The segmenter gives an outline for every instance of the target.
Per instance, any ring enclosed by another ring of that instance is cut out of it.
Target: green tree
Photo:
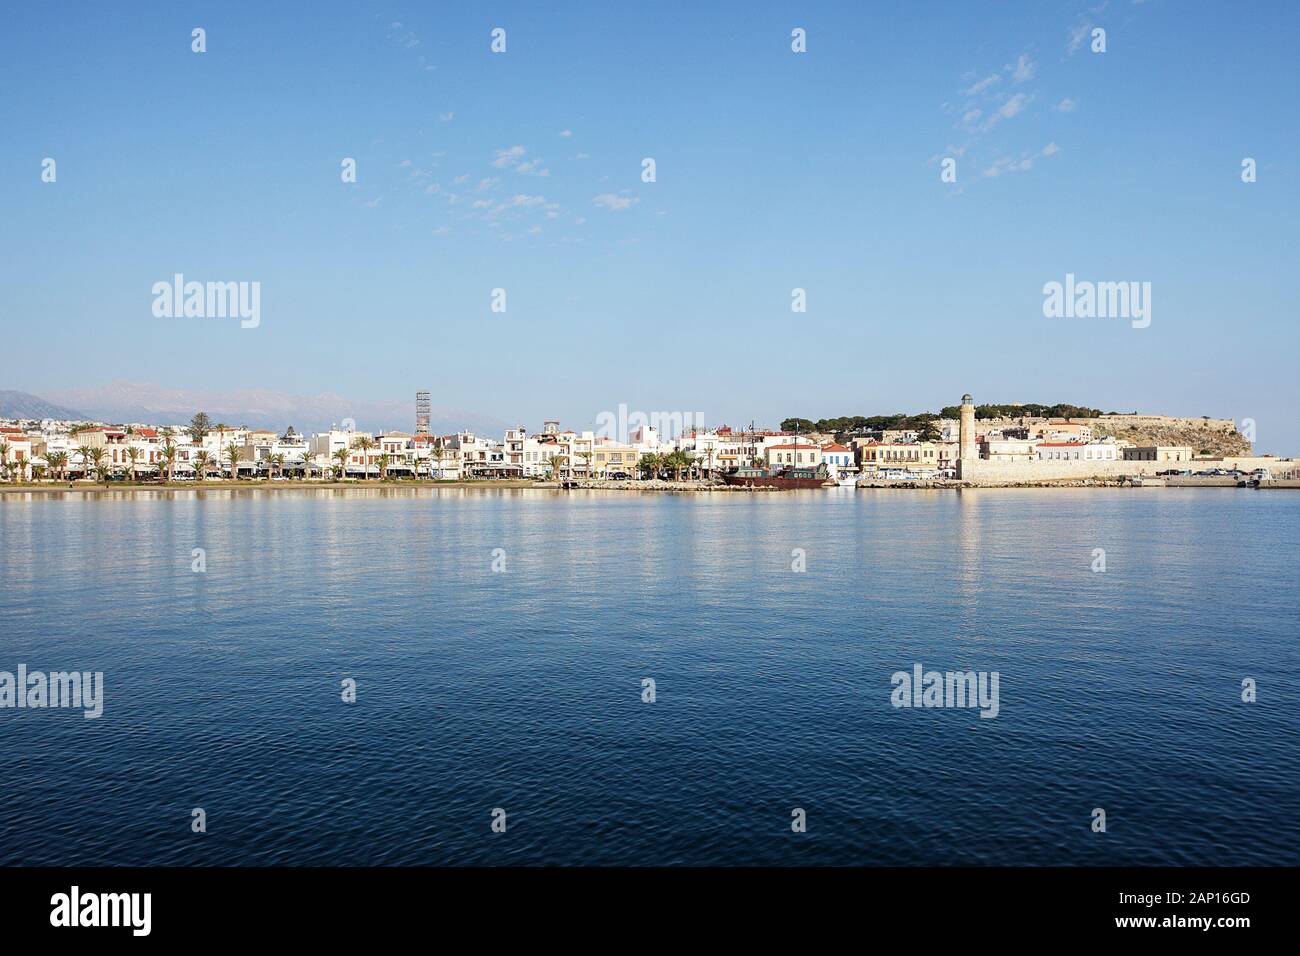
[[[690,466],[692,458],[680,449],[677,449],[669,453],[664,459],[664,463],[667,468],[673,472],[675,481],[680,481],[682,471]]]
[[[355,438],[352,443],[352,448],[361,452],[362,464],[362,480],[368,479],[369,467],[369,451],[376,446],[373,439],[368,436],[363,435]]]
[[[194,415],[188,428],[188,433],[194,444],[201,444],[206,435],[213,429],[208,415],[204,411],[199,411]]]
[[[92,455],[92,449],[87,445],[78,446],[77,451],[80,458],[81,470],[83,479],[88,479],[90,474]]]
[[[68,461],[68,457],[67,452],[57,451],[46,453],[46,460],[50,469],[54,471],[56,476],[59,480],[63,479]]]
[[[103,481],[105,474],[105,470],[103,464],[104,449],[92,446],[89,450],[91,468],[98,476],[99,480]]]
[[[179,454],[177,446],[171,435],[167,435],[160,446],[158,453],[158,459],[159,469],[166,482],[170,482],[174,476],[174,467]]]
[[[565,458],[559,454],[550,456],[547,460],[551,470],[552,477],[558,484],[561,480],[561,470],[564,466],[565,462]]]
[[[226,448],[223,453],[224,456],[229,465],[232,480],[238,480],[238,464],[241,458],[241,449],[232,442]]]

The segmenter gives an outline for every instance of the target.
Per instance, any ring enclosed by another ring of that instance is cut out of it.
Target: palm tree
[[[591,467],[590,463],[594,453],[589,450],[577,452],[577,455],[583,459],[584,471],[588,479],[592,478]]]
[[[104,449],[96,447],[88,449],[90,457],[91,466],[98,475],[102,481],[106,472],[103,463]]]
[[[174,475],[174,467],[178,452],[176,444],[172,437],[167,435],[158,453],[158,462],[160,466],[160,471],[164,476],[164,480],[170,482]]]
[[[47,466],[38,464],[34,464],[31,469],[32,481],[39,481],[44,479]]]
[[[442,445],[440,441],[436,441],[431,453],[437,467],[437,473],[435,480],[441,478],[441,467],[442,461],[448,451]]]
[[[692,459],[679,449],[673,451],[666,456],[665,465],[673,471],[675,481],[681,481],[681,473],[683,469],[688,467]]]
[[[206,477],[212,461],[211,455],[205,450],[196,453],[193,460],[197,480],[202,482]]]
[[[240,448],[232,442],[226,448],[224,454],[230,466],[231,476],[233,480],[238,480],[238,464],[240,460]]]
[[[651,479],[657,478],[659,472],[662,467],[662,457],[656,453],[651,452],[642,456],[638,462],[638,467],[643,471],[648,472]]]
[[[129,478],[131,482],[135,482],[136,468],[136,463],[140,453],[139,449],[134,446],[129,446],[126,453],[129,461]]]
[[[560,481],[560,469],[565,465],[565,458],[559,454],[549,457],[547,460],[552,472],[552,478],[558,482]]]
[[[68,459],[67,452],[56,451],[54,452],[47,452],[46,457],[47,464],[52,471],[56,473],[57,477],[62,480]]]
[[[269,460],[272,470],[273,476],[282,475],[285,462],[285,456],[279,452],[270,456]]]
[[[391,459],[389,454],[385,452],[380,454],[377,459],[380,475],[380,482],[385,481],[387,476],[387,472]]]
[[[376,445],[372,438],[363,435],[353,439],[352,448],[361,452],[363,471],[362,478],[364,480],[368,478],[369,470],[369,451]]]
[[[89,478],[91,456],[93,450],[88,446],[82,446],[78,446],[77,451],[80,457],[82,475],[83,479]]]
[[[338,476],[341,480],[346,477],[346,466],[349,455],[349,449],[345,448],[339,448],[332,453],[332,457],[338,460]]]
[[[9,467],[8,456],[12,447],[7,441],[0,441],[0,472],[7,478]]]

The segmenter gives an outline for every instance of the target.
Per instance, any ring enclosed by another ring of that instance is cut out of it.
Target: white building
[[[1035,449],[1035,459],[1039,461],[1120,461],[1120,447],[1113,442],[1040,442]]]

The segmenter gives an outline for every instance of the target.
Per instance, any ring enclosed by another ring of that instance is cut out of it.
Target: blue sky
[[[1066,401],[1118,410],[1255,419],[1263,451],[1300,452],[1296,271],[1300,186],[1295,105],[1300,7],[1293,3],[1043,2],[1012,3],[24,4],[7,9],[0,41],[0,326],[6,338],[3,386],[38,393],[123,379],[205,389],[252,388],[392,399],[430,387],[435,402],[536,425],[547,416],[588,428],[605,409],[701,411],[710,423],[938,409],[970,390],[978,401]],[[153,317],[151,285],[179,271],[189,279],[261,282],[262,324]],[[1152,282],[1152,326],[1135,330],[1123,319],[1045,319],[1042,286],[1070,272],[1085,280]],[[1104,55],[1073,41],[1095,25],[1108,31]],[[939,159],[957,158],[958,183],[941,183]],[[790,52],[791,28],[806,28],[808,53]],[[357,159],[358,183],[340,182],[342,158]],[[493,27],[507,29],[507,53],[488,50]],[[40,182],[42,158],[57,159],[58,182]],[[508,312],[490,312],[490,291],[507,289]],[[807,289],[808,312],[790,312],[793,287]],[[207,30],[207,53],[190,52],[193,27]],[[1258,182],[1241,182],[1242,158],[1257,160]],[[656,159],[657,182],[640,182],[642,158]]]

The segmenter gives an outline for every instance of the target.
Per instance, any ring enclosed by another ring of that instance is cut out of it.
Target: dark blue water
[[[1300,862],[1300,578],[1296,572],[1300,493],[1178,489],[877,492],[842,491],[698,496],[534,491],[172,492],[0,500],[0,668],[104,671],[105,715],[88,721],[77,711],[0,710],[0,864],[1294,864]],[[890,676],[919,662],[928,669],[1000,672],[1000,715],[982,720],[974,709],[893,709]],[[193,807],[207,811],[208,833],[191,833]],[[1258,702],[1241,702],[1242,678],[1258,681]],[[207,573],[191,572],[191,548],[206,549]],[[357,703],[340,701],[342,679],[358,681]],[[807,811],[807,833],[790,831],[794,807]],[[1089,829],[1095,807],[1107,811],[1107,833]],[[506,810],[507,832],[491,832],[492,809]],[[657,681],[657,702],[641,702],[644,677]],[[806,551],[807,572],[791,571],[793,548]],[[1106,549],[1107,571],[1093,573],[1093,548]],[[504,549],[505,572],[493,573],[493,548]]]

